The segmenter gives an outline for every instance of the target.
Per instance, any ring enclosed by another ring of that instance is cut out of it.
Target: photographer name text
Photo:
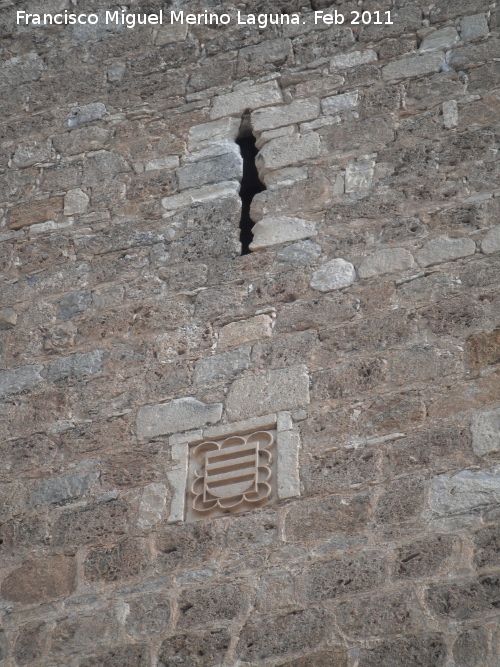
[[[107,11],[102,15],[95,13],[83,13],[77,14],[66,11],[54,14],[47,14],[30,13],[19,10],[17,14],[17,25],[41,26],[54,25],[95,25],[103,23],[107,26],[121,26],[132,29],[137,26],[173,24],[224,26],[234,23],[241,26],[255,27],[263,29],[271,25],[299,25],[308,23],[304,19],[306,15],[297,13],[287,14],[242,14],[239,10],[235,16],[228,13],[215,14],[206,10],[200,13],[187,13],[183,11],[175,11],[144,14],[121,11]],[[314,11],[313,16],[314,25],[393,25],[390,11],[353,11],[346,15],[334,9],[334,12]]]

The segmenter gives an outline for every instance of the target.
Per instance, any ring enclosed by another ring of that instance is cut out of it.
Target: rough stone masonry
[[[490,0],[260,0],[238,4],[129,0],[119,7],[106,0],[0,0],[0,667],[499,667],[500,643],[500,8]],[[260,506],[185,522],[186,472],[192,444],[250,435],[260,429],[277,431],[279,490]],[[144,16],[180,9],[187,12],[298,14],[300,21],[259,25],[169,23],[42,25],[16,21],[17,11],[105,15],[106,10]],[[249,211],[255,226],[250,254],[239,254],[240,184],[244,167],[238,145],[243,115],[257,143],[256,166],[265,189],[254,197]],[[365,15],[358,24],[315,21],[315,12]],[[376,12],[391,14],[391,25],[375,23]]]

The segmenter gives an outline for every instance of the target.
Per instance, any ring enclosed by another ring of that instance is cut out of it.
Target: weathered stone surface
[[[433,573],[439,573],[450,567],[454,557],[454,548],[456,548],[458,541],[455,537],[447,535],[441,535],[424,540],[419,540],[401,547],[397,550],[395,566],[395,576],[399,578],[410,579],[429,576]]]
[[[273,319],[268,315],[257,315],[257,316],[244,320],[233,322],[221,328],[219,332],[218,345],[221,347],[229,347],[236,346],[264,338],[268,338],[272,336],[273,326]]]
[[[162,435],[185,431],[215,423],[221,419],[223,406],[219,403],[206,404],[191,397],[178,399],[162,404],[142,407],[138,410],[137,419],[137,435],[140,441],[147,440]]]
[[[426,53],[434,51],[449,49],[460,40],[459,36],[456,29],[452,27],[444,28],[431,33],[423,40],[419,48],[420,53]]]
[[[158,659],[158,667],[208,667],[208,665],[222,664],[230,643],[231,635],[228,628],[216,628],[211,630],[194,632],[190,634],[180,634],[169,637],[162,642]]]
[[[453,657],[457,667],[473,667],[485,664],[488,657],[488,636],[485,628],[471,628],[461,633],[457,638],[453,646]]]
[[[449,261],[474,254],[476,249],[474,241],[469,238],[450,238],[445,236],[441,236],[428,242],[417,254],[417,259],[420,266],[425,267],[440,263]]]
[[[131,644],[106,650],[89,658],[83,660],[79,663],[79,667],[151,667],[150,651],[148,646],[144,644]]]
[[[102,118],[106,113],[106,107],[104,103],[100,102],[94,102],[81,106],[73,107],[67,117],[67,124],[70,128]]]
[[[226,198],[230,198],[237,194],[240,186],[238,181],[231,181],[223,183],[219,183],[212,185],[208,185],[198,189],[188,190],[177,195],[166,197],[162,199],[162,205],[168,212],[172,212],[177,209],[190,206],[198,203],[216,199],[217,200]]]
[[[199,360],[195,365],[195,369],[192,381],[196,384],[211,386],[221,383],[226,383],[231,381],[244,370],[250,366],[251,356],[251,347],[242,347],[236,350],[216,355]]]
[[[376,62],[378,59],[377,53],[371,49],[366,49],[361,51],[354,51],[336,56],[330,61],[330,72],[356,67],[370,63]]]
[[[74,557],[53,555],[49,557],[27,560],[21,566],[10,573],[3,581],[1,587],[2,597],[6,600],[23,604],[39,603],[69,595],[74,590],[76,583],[76,565]]]
[[[365,192],[371,188],[375,171],[374,169],[375,165],[375,161],[366,161],[349,164],[346,168],[345,179],[345,193],[352,193]]]
[[[63,197],[57,196],[17,206],[10,210],[7,217],[10,229],[18,230],[36,224],[59,219],[63,212]]]
[[[86,127],[57,135],[53,139],[53,144],[55,149],[61,154],[66,156],[77,155],[86,151],[100,150],[106,147],[112,136],[112,132],[104,128],[98,127]]]
[[[356,272],[352,264],[340,258],[336,258],[325,263],[313,273],[310,285],[315,290],[322,292],[326,292],[339,289],[350,286],[356,280]]]
[[[177,625],[182,628],[190,627],[209,623],[213,625],[239,617],[249,610],[250,606],[248,591],[238,586],[231,584],[221,584],[200,588],[191,587],[183,589],[180,593],[179,600],[180,615]]]
[[[298,218],[279,217],[261,219],[252,229],[253,235],[253,240],[250,246],[250,250],[258,250],[270,246],[312,237],[317,235],[316,223]]]
[[[319,245],[310,241],[302,241],[279,250],[277,254],[277,259],[282,262],[295,266],[308,266],[317,262],[322,253],[322,247]]]
[[[224,152],[218,156],[199,159],[181,167],[176,172],[180,190],[192,189],[212,183],[220,183],[226,181],[237,180],[241,180],[243,171],[243,161],[237,144],[227,144],[224,148]],[[191,157],[195,158],[196,154]]]
[[[438,515],[444,516],[486,508],[491,505],[497,504],[500,500],[500,470],[497,466],[486,470],[476,471],[465,470],[451,476],[447,475],[440,475],[433,480],[430,497],[430,507]]]
[[[273,371],[260,375],[251,375],[235,381],[230,389],[226,405],[227,413],[231,419],[242,419],[255,415],[303,407],[309,403],[309,379],[306,367],[301,365]]]
[[[475,15],[463,17],[460,22],[460,30],[461,28],[460,36],[463,41],[468,42],[478,38],[484,37],[489,34],[489,28],[487,19],[485,14],[477,14]]]
[[[359,95],[357,91],[348,93],[340,94],[322,99],[321,103],[321,107],[323,114],[330,115],[336,115],[342,112],[354,109],[359,105]]]
[[[127,634],[134,639],[139,639],[147,640],[150,636],[165,632],[171,615],[171,606],[167,596],[163,593],[156,593],[150,592],[127,601],[127,608],[125,625]]]
[[[88,582],[96,581],[111,582],[122,579],[128,579],[144,572],[149,565],[150,557],[147,545],[143,540],[133,540],[125,539],[117,545],[97,548],[90,550],[84,562],[84,575]]]
[[[81,497],[87,491],[92,488],[99,478],[101,474],[97,471],[88,471],[49,479],[39,484],[32,493],[30,497],[30,504],[33,506],[53,503],[57,503]]]
[[[144,487],[139,508],[137,525],[141,529],[146,530],[151,528],[158,523],[161,519],[165,508],[167,492],[167,487],[163,484],[151,483]]]
[[[35,164],[50,161],[52,154],[52,144],[50,139],[43,142],[36,142],[21,144],[17,147],[12,160],[16,167],[27,167]]]
[[[195,152],[201,150],[210,146],[236,140],[242,121],[238,118],[233,118],[229,117],[195,126],[189,128],[188,139],[188,148],[190,152]]]
[[[12,308],[7,308],[0,311],[0,330],[7,330],[11,329],[16,326],[18,317],[16,311]]]
[[[348,656],[346,651],[332,649],[311,653],[304,657],[282,663],[279,663],[279,667],[309,667],[313,665],[316,667],[347,667],[348,663]]]
[[[313,648],[330,634],[330,620],[323,611],[312,609],[301,611],[293,612],[284,616],[259,619],[256,623],[246,625],[243,629],[237,647],[237,655],[244,660],[251,661],[256,659],[260,660],[271,657],[279,657],[289,653],[295,653]]]
[[[488,231],[488,232],[483,239],[481,246],[482,252],[488,254],[500,251],[500,225],[495,227]]]
[[[40,374],[43,370],[43,366],[39,365],[28,365],[9,370],[0,371],[0,395],[16,394],[25,390],[35,388],[43,379]]]
[[[45,372],[46,379],[50,381],[57,381],[71,377],[80,378],[100,372],[103,350],[94,350],[88,353],[76,354],[61,358],[49,364]]]
[[[213,120],[226,116],[239,116],[247,109],[251,110],[273,105],[282,102],[282,94],[276,82],[271,80],[270,82],[253,86],[250,85],[242,87],[235,91],[226,95],[217,96],[214,101],[209,117]]]
[[[471,423],[472,441],[472,445],[475,453],[481,456],[500,451],[500,409],[487,412],[476,413],[473,418]]]
[[[458,126],[459,118],[458,106],[456,100],[450,100],[443,103],[443,121],[445,129],[450,129]]]
[[[479,568],[488,568],[497,567],[500,562],[500,526],[497,524],[483,528],[477,532],[473,539],[474,545],[474,563]]]
[[[251,116],[252,129],[256,132],[261,132],[296,123],[312,120],[318,117],[320,110],[320,106],[319,99],[313,97],[302,100],[295,100],[288,105],[271,107],[255,111]]]
[[[63,211],[64,215],[69,216],[78,215],[86,213],[90,200],[88,196],[80,189],[75,189],[67,192],[64,198],[64,207]]]
[[[410,252],[401,248],[391,248],[377,251],[363,260],[358,269],[358,274],[360,278],[368,278],[382,274],[408,270],[412,268],[414,263],[413,258]]]
[[[40,664],[47,636],[47,629],[45,623],[36,621],[27,624],[21,627],[15,643],[13,652],[17,665],[23,665]]]
[[[409,57],[394,61],[385,66],[382,70],[383,77],[387,80],[415,77],[440,71],[445,62],[444,54],[438,53],[430,53],[428,54]]]
[[[256,157],[256,164],[261,176],[272,170],[302,162],[308,159],[317,157],[320,152],[320,136],[314,132],[310,132],[305,134],[295,134],[289,137],[287,136],[277,138],[266,143]]]
[[[373,648],[362,648],[359,657],[359,667],[400,667],[411,664],[415,667],[441,667],[445,664],[447,652],[443,636],[438,634],[430,635],[422,635],[384,639]]]

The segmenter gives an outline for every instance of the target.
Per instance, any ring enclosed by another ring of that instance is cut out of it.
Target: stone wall
[[[313,12],[328,8],[329,0],[242,2],[230,12],[300,12],[300,25],[214,27],[201,25],[40,27],[16,25],[16,10],[102,12],[113,7],[105,0],[1,1],[0,6],[0,256],[1,260],[0,353],[0,665],[58,667],[493,667],[498,666],[500,589],[500,158],[500,11],[488,0],[370,0],[335,3],[337,11],[392,11],[393,26],[315,25]],[[299,457],[282,453],[287,480],[300,480],[299,488],[249,512],[184,522],[183,446],[266,422],[291,445]],[[251,213],[256,225],[252,253],[240,257],[239,237],[241,158],[235,142],[247,109],[259,152],[256,163],[267,189],[253,199]],[[203,4],[127,1],[128,12],[228,10],[215,0]]]

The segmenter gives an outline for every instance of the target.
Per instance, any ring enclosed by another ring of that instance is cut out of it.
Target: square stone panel
[[[276,430],[263,430],[241,435],[232,435],[224,439],[206,441],[189,447],[188,476],[186,494],[186,521],[195,521],[225,515],[231,513],[241,513],[276,502],[278,497],[277,488],[277,453],[276,448],[277,434]]]

